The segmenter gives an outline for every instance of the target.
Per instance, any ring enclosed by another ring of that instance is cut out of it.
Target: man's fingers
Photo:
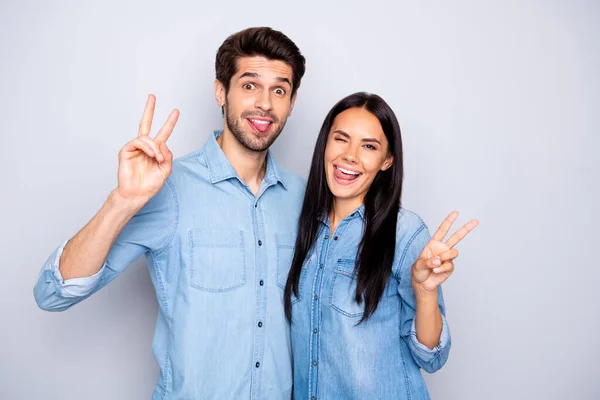
[[[463,239],[467,236],[467,234],[478,226],[479,222],[476,220],[471,220],[451,236],[445,244],[451,248],[455,246]]]
[[[154,113],[156,98],[152,93],[148,97],[142,117],[139,125],[138,136],[139,137],[146,135],[149,135],[151,129],[152,121]]]
[[[148,136],[143,136],[138,138],[138,139],[143,141],[149,145],[152,149],[158,162],[163,162],[165,158],[164,157],[159,147],[159,144],[154,141]]]
[[[176,124],[179,117],[179,110],[174,109],[170,114],[165,123],[157,134],[154,140],[158,142],[166,142],[170,136]]]
[[[139,138],[136,138],[127,144],[121,151],[122,156],[128,159],[130,155],[126,153],[131,153],[137,151],[141,151],[145,153],[148,157],[155,158],[156,154],[152,148],[148,143],[144,141]]]
[[[159,144],[161,152],[164,156],[166,162],[171,163],[173,159],[173,155],[166,143],[163,142]]]
[[[449,214],[436,231],[431,239],[442,242],[444,238],[450,229],[452,225],[458,216],[458,211],[454,211]]]

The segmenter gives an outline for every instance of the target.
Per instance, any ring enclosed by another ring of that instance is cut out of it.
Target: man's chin
[[[248,133],[247,131],[243,137],[238,139],[243,146],[250,150],[260,152],[268,150],[273,143],[276,139],[278,135],[272,133],[268,135],[264,134]]]
[[[270,142],[266,141],[252,141],[249,143],[242,143],[245,147],[252,151],[261,152],[265,151],[269,149],[273,142],[271,140]]]

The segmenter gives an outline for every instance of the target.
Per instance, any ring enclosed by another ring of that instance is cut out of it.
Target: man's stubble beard
[[[242,125],[244,120],[248,117],[253,115],[272,118],[274,126],[279,120],[276,116],[271,113],[252,113],[248,112],[242,113],[241,120],[241,124],[230,111],[227,102],[224,106],[225,114],[225,120],[227,127],[241,145],[249,150],[257,152],[261,152],[267,150],[274,142],[281,133],[287,121],[287,117],[283,119],[277,128],[270,127],[273,129],[278,129],[266,137],[262,138],[262,140],[249,131],[249,133],[245,132]]]

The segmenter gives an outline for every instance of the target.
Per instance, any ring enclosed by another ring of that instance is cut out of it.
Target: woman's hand
[[[412,284],[415,291],[422,293],[433,292],[437,290],[438,286],[447,280],[454,270],[454,259],[458,256],[458,252],[454,247],[471,231],[480,223],[476,220],[471,220],[456,232],[444,243],[443,241],[458,216],[458,211],[453,211],[442,223],[425,247],[417,260],[413,265],[411,270]]]

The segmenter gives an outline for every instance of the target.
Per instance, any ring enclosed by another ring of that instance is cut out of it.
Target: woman
[[[316,143],[300,220],[295,251],[284,294],[286,314],[291,324],[294,367],[294,399],[428,399],[428,393],[420,373],[420,367],[431,373],[441,368],[447,359],[450,347],[450,335],[444,315],[444,306],[440,284],[448,278],[454,269],[453,261],[459,253],[453,248],[478,222],[472,220],[443,243],[444,237],[459,213],[451,213],[432,238],[422,220],[415,214],[400,207],[403,172],[402,145],[399,124],[392,110],[378,95],[356,92],[338,102],[326,117]]]

